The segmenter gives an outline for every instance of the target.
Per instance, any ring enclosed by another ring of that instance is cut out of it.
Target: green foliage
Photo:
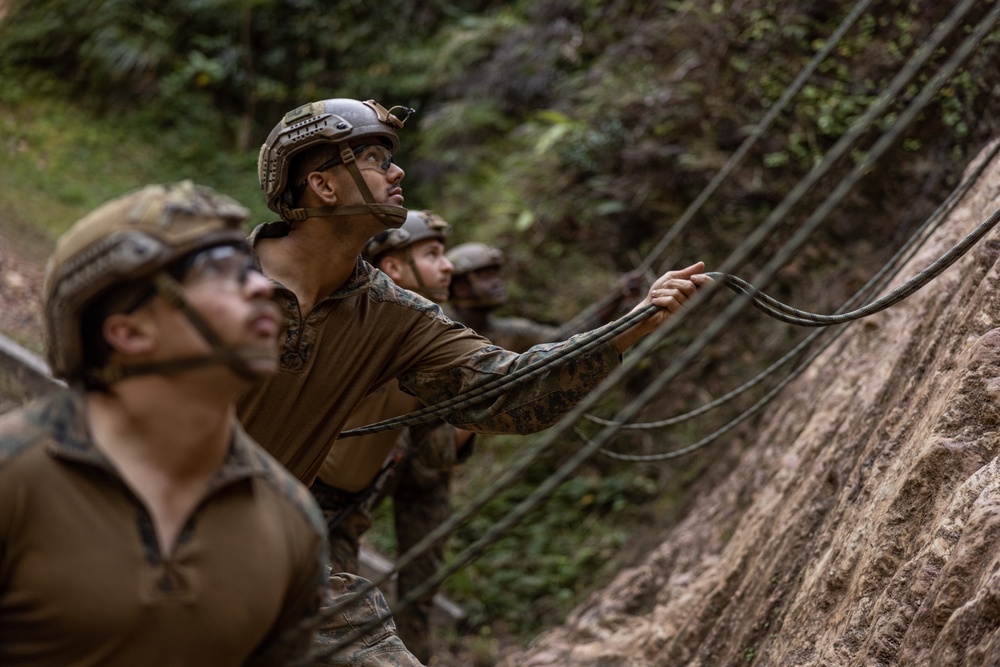
[[[217,127],[183,123],[170,128],[156,128],[142,114],[108,117],[96,115],[55,96],[34,96],[7,85],[0,94],[0,135],[4,136],[7,152],[4,169],[0,170],[0,204],[9,218],[32,223],[54,238],[78,218],[103,201],[145,184],[191,178],[235,197],[250,208],[258,221],[269,215],[256,183],[256,155],[252,152],[237,154],[219,150]]]
[[[550,618],[565,614],[589,589],[596,573],[606,571],[630,536],[622,527],[631,507],[650,500],[657,486],[649,480],[624,474],[602,476],[594,475],[576,477],[563,484],[549,500],[508,532],[482,556],[448,582],[447,591],[462,603],[472,627],[499,622],[520,634],[532,634],[545,627]],[[529,472],[527,479],[490,503],[453,537],[450,547],[456,554],[480,537],[494,524],[514,508],[552,469],[544,464]]]
[[[17,0],[1,29],[0,66],[6,71],[47,71],[67,82],[69,91],[100,109],[136,109],[141,105],[155,105],[163,111],[154,118],[163,125],[173,122],[177,114],[194,109],[201,120],[206,114],[203,107],[232,114],[230,132],[234,131],[235,118],[248,117],[266,132],[280,113],[309,99],[338,96],[382,99],[416,104],[427,87],[426,62],[434,51],[425,42],[444,20],[480,9],[480,1],[450,2],[447,13],[411,0],[397,0],[378,3],[342,2],[333,7],[320,0],[168,0],[154,5],[140,0],[93,0],[83,3],[73,0]]]
[[[627,467],[620,470],[592,471],[566,481],[551,497],[487,549],[485,553],[445,582],[444,592],[459,603],[467,614],[466,626],[471,630],[496,625],[525,637],[542,630],[551,618],[563,615],[594,587],[595,578],[603,574],[610,576],[618,556],[629,540],[628,526],[640,506],[651,501],[659,493],[656,481]],[[515,460],[532,439],[509,436],[480,436],[475,456],[457,472],[454,479],[453,506],[460,507],[478,495],[503,473],[510,460]],[[446,562],[477,540],[528,496],[558,465],[561,455],[553,452],[539,459],[513,487],[491,500],[484,509],[456,531],[449,541]],[[396,557],[391,502],[385,502],[374,510],[374,526],[366,538],[381,552]]]

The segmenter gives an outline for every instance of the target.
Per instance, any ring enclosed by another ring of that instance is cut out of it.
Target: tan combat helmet
[[[441,300],[440,295],[435,298],[434,292],[425,285],[411,251],[413,245],[424,240],[435,239],[446,245],[448,235],[451,231],[451,225],[438,215],[428,210],[409,210],[405,222],[400,228],[385,230],[377,234],[366,243],[362,254],[364,259],[377,267],[382,256],[391,251],[403,251],[405,260],[411,267],[418,287],[415,291],[432,300]]]
[[[446,255],[454,267],[453,276],[463,276],[473,271],[490,267],[502,268],[504,260],[503,253],[499,248],[482,243],[471,242],[458,245],[448,250]]]
[[[46,266],[44,285],[45,330],[48,362],[53,373],[69,382],[101,387],[128,376],[150,373],[165,373],[222,362],[244,377],[256,376],[238,350],[227,349],[185,300],[179,282],[165,269],[199,249],[228,245],[247,247],[244,226],[250,212],[233,200],[205,187],[185,181],[176,184],[147,186],[105,203],[77,222],[60,238]],[[207,357],[128,366],[94,366],[94,361],[84,357],[84,319],[89,307],[98,300],[112,298],[111,310],[123,313],[157,291],[183,312],[214,349]]]
[[[452,274],[452,286],[459,280],[467,280],[474,296],[470,298],[457,299],[453,288],[452,292],[451,303],[458,307],[473,308],[490,308],[502,305],[507,301],[506,291],[498,295],[489,295],[477,290],[476,286],[470,278],[469,274],[475,271],[488,268],[503,268],[504,258],[502,251],[497,247],[477,242],[470,242],[455,246],[447,251],[446,255],[454,267]]]
[[[397,131],[415,110],[399,106],[387,109],[373,100],[363,101],[339,98],[312,102],[288,112],[272,130],[260,150],[258,162],[258,177],[268,207],[287,221],[303,220],[308,217],[330,217],[363,213],[370,213],[386,226],[394,228],[404,223],[406,212],[404,207],[376,203],[356,164],[355,152],[358,147],[382,141],[393,153],[398,149]],[[339,206],[304,209],[297,206],[304,183],[289,183],[290,173],[295,157],[308,149],[323,144],[332,144],[339,155],[312,170],[321,171],[341,163],[346,164],[366,204],[354,206]],[[398,110],[403,114],[401,118],[393,113]]]
[[[366,243],[363,252],[364,259],[370,263],[376,264],[381,256],[388,251],[405,249],[420,241],[431,239],[436,239],[444,243],[451,230],[450,224],[435,213],[425,210],[408,210],[405,223],[398,229],[386,230],[377,234]]]

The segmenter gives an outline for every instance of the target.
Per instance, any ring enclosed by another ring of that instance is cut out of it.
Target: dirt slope
[[[943,275],[899,306],[856,323],[772,404],[757,441],[749,445],[738,469],[669,533],[641,565],[625,571],[571,614],[564,625],[539,636],[525,652],[506,658],[508,667],[684,665],[717,667],[724,665],[1000,665],[1000,327],[1000,234],[993,232]],[[900,283],[937,258],[1000,205],[1000,165],[994,163],[948,221],[901,273]]]

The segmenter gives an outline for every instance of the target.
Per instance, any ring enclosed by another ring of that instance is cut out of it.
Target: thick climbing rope
[[[1000,10],[997,4],[977,26],[975,30],[899,116],[866,156],[828,197],[824,203],[752,281],[763,285],[800,247],[820,223],[900,134],[997,22]],[[786,212],[845,151],[847,146],[884,111],[889,99],[893,99],[973,4],[972,0],[965,0],[956,7],[946,20],[940,23],[875,104],[858,119],[824,159],[743,244],[723,264],[724,269],[742,261],[784,216]],[[512,511],[493,525],[489,531],[397,605],[400,609],[435,587],[478,555],[550,494],[620,430],[617,426],[608,426],[554,473]],[[683,311],[639,342],[635,354],[626,358],[621,367],[607,377],[533,447],[534,452],[543,452],[601,398],[637,367],[641,360],[685,320],[687,312]],[[618,422],[628,422],[713,339],[718,336],[751,299],[743,293],[688,346],[674,360],[639,396],[624,408],[618,416]],[[510,468],[492,485],[448,520],[437,527],[398,561],[394,571],[406,566],[423,550],[444,537],[473,514],[520,473],[533,457],[529,455]],[[713,284],[701,289],[692,300],[692,307],[709,297],[717,286]],[[357,601],[364,591],[325,611],[330,615]],[[338,647],[329,647],[320,653],[329,656],[337,651]],[[371,585],[376,586],[388,579],[390,572]],[[357,632],[376,627],[377,620]]]
[[[610,341],[616,336],[656,313],[660,309],[653,305],[648,305],[585,335],[569,340],[561,354],[537,360],[502,377],[460,395],[414,412],[394,418],[342,432],[338,438],[350,438],[409,426],[429,421],[506,393],[511,389],[526,383],[549,370],[549,366],[587,354]]]
[[[735,276],[719,273],[708,273],[714,278],[734,290],[750,297],[753,305],[772,317],[784,322],[801,326],[831,326],[870,316],[902,301],[930,282],[953,264],[995,227],[1000,218],[999,209],[962,240],[941,257],[908,281],[885,296],[860,308],[846,313],[830,315],[822,315],[799,310],[786,305],[764,294],[745,281]]]
[[[480,539],[468,547],[448,564],[404,600],[414,599],[435,587],[474,558],[549,495],[617,432],[617,427],[611,426],[605,428],[595,439],[590,441],[539,486],[513,510],[494,524]],[[998,4],[963,46],[897,120],[893,127],[876,146],[869,157],[852,172],[850,180],[857,180],[871,164],[872,160],[881,155],[895,137],[915,116],[944,82],[946,72],[951,73],[971,51],[972,44],[978,43],[1000,18],[1000,6]],[[656,395],[665,383],[671,379],[745,306],[745,299],[739,299],[683,352],[680,357],[635,400],[621,411],[626,421]],[[570,415],[543,437],[543,442],[550,443],[567,431],[575,421],[589,406],[603,387],[612,388],[619,378],[608,377],[596,391],[591,393]],[[797,244],[789,240],[778,255],[789,255],[795,252],[805,237]],[[827,201],[843,199],[853,183],[847,186],[838,188]],[[809,221],[815,226],[823,216],[814,216]],[[668,320],[667,329],[683,317]],[[432,533],[427,539],[436,540],[443,536]],[[654,345],[648,338],[641,345]],[[649,335],[654,337],[662,329]]]
[[[546,498],[614,435],[618,429],[613,426],[604,429],[597,439],[587,444],[542,483],[512,511],[492,525],[489,530],[422,585],[410,593],[401,603],[411,602],[434,588],[477,556]],[[1000,19],[1000,4],[998,4],[967,39],[956,53],[914,100],[908,109],[898,117],[893,126],[876,145],[867,159],[851,173],[855,182],[889,146],[902,130],[930,100],[943,83]],[[727,309],[729,317],[719,317],[699,338],[705,339],[699,346],[695,340],[671,366],[673,370],[664,373],[635,400],[621,412],[627,416],[636,413],[716,335],[721,332],[728,323],[745,305],[746,299],[738,299]],[[624,367],[603,381],[601,387],[590,394],[563,420],[543,436],[541,445],[549,445],[566,432],[587,409],[617,383],[626,372]],[[471,513],[462,512],[467,516],[455,516],[430,534],[424,539],[430,544],[445,536]],[[670,319],[664,327],[652,333],[639,346],[652,348],[658,341],[652,339],[662,336],[684,319],[683,315]],[[797,243],[789,241],[778,255],[792,255],[809,235],[805,233]],[[831,198],[842,199],[852,187],[852,182],[849,186],[837,188]],[[810,219],[814,227],[825,215]],[[631,358],[632,366],[637,365],[640,355]]]
[[[757,125],[754,131],[740,146],[723,167],[675,223],[642,264],[640,269],[647,269],[689,222],[771,125],[775,119],[820,65],[833,51],[847,32],[870,5],[871,0],[859,0],[821,49],[816,54]],[[410,414],[342,432],[339,438],[350,438],[412,425],[448,414],[454,410],[446,410],[449,406],[447,401]],[[455,397],[455,410],[484,401],[528,381],[539,373],[532,373],[522,382],[513,382],[518,376],[503,378],[496,382],[502,382],[510,378],[511,384],[503,384],[494,391],[484,391],[477,401],[466,401],[466,396]],[[651,310],[631,321],[637,323],[651,316],[655,311]],[[586,347],[582,354],[594,348]]]

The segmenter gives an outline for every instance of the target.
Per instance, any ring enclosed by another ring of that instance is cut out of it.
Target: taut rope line
[[[794,206],[839,159],[845,155],[851,146],[903,91],[910,80],[933,54],[940,44],[972,6],[976,0],[962,0],[947,18],[936,26],[932,33],[879,97],[852,125],[827,154],[792,190],[764,221],[724,262],[719,273],[727,273],[729,268],[742,263]],[[597,330],[602,333],[594,342],[580,341],[568,348],[564,356],[543,359],[469,392],[403,416],[343,432],[341,438],[353,437],[412,425],[447,415],[454,411],[499,395],[510,388],[527,382],[549,364],[558,362],[565,356],[575,356],[589,350],[652,314],[656,307],[647,306]],[[948,77],[974,47],[967,38],[960,48],[924,88],[908,109],[895,120],[889,131],[883,134],[863,162],[866,169],[872,165],[872,152],[880,156],[888,147],[885,137],[890,136],[893,142],[904,126],[899,122],[920,99],[920,109],[928,103],[925,93],[932,88],[931,96],[944,82],[941,73],[950,68]],[[809,219],[817,219],[816,224],[806,223],[805,228],[813,229],[829,213],[833,206],[826,206]],[[861,177],[856,167],[841,183],[838,192],[849,179],[851,188]],[[715,282],[699,290],[699,294],[711,295],[718,286]],[[657,342],[663,339],[654,332],[651,336]],[[791,242],[803,243],[796,235]],[[911,111],[908,124],[917,111]],[[832,194],[825,202],[833,200]],[[838,202],[845,192],[837,197]],[[763,281],[753,280],[758,285]]]

